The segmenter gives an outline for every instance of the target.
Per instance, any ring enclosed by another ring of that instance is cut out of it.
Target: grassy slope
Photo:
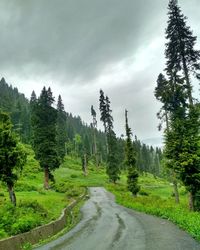
[[[81,163],[79,159],[66,157],[64,164],[60,168],[55,171],[54,175],[56,180],[56,184],[53,190],[45,191],[42,186],[43,174],[40,170],[38,164],[33,158],[33,153],[29,147],[29,159],[22,176],[16,187],[17,192],[18,206],[16,210],[19,210],[16,221],[12,221],[11,216],[13,209],[5,199],[7,195],[5,188],[1,188],[0,196],[2,193],[5,195],[0,197],[0,236],[3,237],[23,231],[26,231],[35,226],[46,223],[56,218],[60,215],[62,209],[73,199],[83,191],[83,187],[94,186],[103,186],[115,194],[117,202],[127,207],[166,218],[174,222],[187,231],[196,238],[200,240],[200,213],[190,213],[187,208],[187,199],[185,190],[181,187],[181,205],[176,205],[172,196],[172,187],[168,182],[161,179],[156,179],[150,175],[140,177],[139,181],[141,186],[141,195],[134,199],[126,189],[126,178],[123,174],[120,181],[117,185],[109,184],[103,167],[98,169],[90,162],[87,177],[83,176],[81,169]],[[10,225],[5,225],[7,221],[11,221]],[[36,221],[32,220],[32,217],[36,218]],[[6,216],[3,214],[7,211]],[[33,207],[32,211],[29,207]]]

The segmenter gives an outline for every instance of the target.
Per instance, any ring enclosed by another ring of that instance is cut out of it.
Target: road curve
[[[183,231],[170,222],[159,218],[130,210],[116,204],[113,196],[103,188],[99,187],[94,188],[90,188],[90,198],[82,208],[83,218],[77,226],[69,232],[56,240],[49,243],[41,247],[37,248],[37,250],[200,250],[200,244]]]

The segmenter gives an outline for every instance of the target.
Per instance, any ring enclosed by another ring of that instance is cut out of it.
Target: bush
[[[11,234],[16,234],[23,233],[29,231],[33,228],[37,226],[41,225],[41,220],[38,216],[34,216],[33,214],[31,215],[26,215],[22,217],[21,217],[12,225],[11,230]]]
[[[5,194],[2,192],[0,192],[0,197],[5,197]]]
[[[40,204],[35,200],[31,201],[25,201],[21,202],[21,200],[16,208],[11,203],[7,203],[4,205],[0,207],[0,238],[21,233],[26,232],[35,227],[40,225],[45,222],[48,215],[48,211]]]
[[[17,182],[16,186],[15,187],[15,191],[21,192],[24,191],[37,191],[37,188],[35,186],[31,185],[27,184],[29,183],[21,182]]]
[[[55,191],[60,193],[64,193],[68,190],[68,186],[63,182],[59,182],[61,183],[57,183],[53,185]]]
[[[3,230],[5,229],[0,229],[0,239],[3,238],[7,237],[9,235]]]
[[[82,192],[80,189],[81,188],[72,187],[74,188],[71,188],[65,193],[67,198],[71,198],[80,196]]]
[[[65,182],[61,182],[54,184],[54,186],[53,186],[55,191],[61,193],[65,193],[69,190],[73,188],[73,186],[68,184]]]
[[[31,201],[25,201],[21,202],[21,200],[18,207],[24,209],[20,211],[23,211],[32,210],[31,212],[39,214],[41,216],[46,217],[48,213],[48,211],[39,203],[35,200]]]
[[[141,189],[139,192],[139,195],[144,196],[149,196],[149,192],[148,192],[145,190]]]
[[[77,178],[79,176],[75,174],[71,174],[71,176],[69,177],[73,178]]]
[[[44,188],[39,188],[38,187],[37,192],[42,195],[46,195],[46,190],[45,192]]]

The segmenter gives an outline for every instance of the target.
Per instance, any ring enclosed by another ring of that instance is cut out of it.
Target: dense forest
[[[129,118],[131,107],[127,110],[121,107],[124,111],[124,130],[120,137],[115,133],[112,100],[101,88],[97,97],[100,106],[96,107],[92,103],[87,107],[92,121],[88,125],[78,116],[71,113],[69,107],[64,107],[64,101],[61,93],[56,98],[51,87],[44,86],[37,96],[33,88],[30,98],[25,96],[3,78],[0,81],[0,225],[0,238],[6,237],[29,231],[33,228],[50,222],[56,218],[62,209],[72,201],[81,195],[85,196],[88,187],[103,187],[115,194],[118,203],[124,206],[155,215],[171,220],[187,231],[193,236],[200,239],[199,227],[200,195],[200,101],[194,98],[194,82],[200,80],[200,51],[196,49],[197,38],[187,24],[187,20],[176,0],[170,0],[168,7],[168,20],[165,35],[165,66],[154,82],[154,97],[161,104],[157,114],[159,122],[158,129],[163,131],[163,149],[145,144],[138,138],[134,129],[130,127]],[[122,218],[116,214],[119,225]],[[9,194],[9,203],[6,199],[5,192]],[[18,193],[23,201],[18,201]],[[98,129],[101,122],[103,130]],[[55,202],[59,205],[54,209]],[[100,120],[96,120],[99,113]],[[52,203],[48,204],[50,198]]]
[[[95,132],[98,156],[99,161],[106,161],[106,155],[105,132],[98,130],[93,124],[92,113],[91,116],[91,124],[89,125],[81,120],[80,116],[73,116],[70,112],[64,111],[65,121],[64,130],[65,146],[66,154],[76,154],[81,157],[84,148],[86,150],[87,154],[90,159],[94,158],[94,134]],[[13,128],[19,135],[23,143],[32,144],[31,119],[31,112],[30,101],[23,94],[19,93],[17,88],[14,88],[6,82],[3,77],[0,82],[0,106],[1,110],[9,113],[11,117],[12,122],[14,126]],[[156,176],[161,176],[163,175],[161,162],[162,158],[162,152],[160,148],[154,148],[143,143],[135,135],[135,139],[133,140],[134,148],[136,152],[136,164],[139,172],[143,173],[147,172],[152,173]],[[124,136],[117,138],[118,155],[120,164],[120,168],[124,169],[125,167],[124,160],[125,162],[125,154],[124,150],[125,141]],[[88,107],[88,112],[90,112],[90,107]]]

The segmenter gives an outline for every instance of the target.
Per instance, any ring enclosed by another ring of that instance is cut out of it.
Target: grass
[[[141,184],[142,189],[148,190],[148,195],[133,197],[131,193],[126,190],[126,188],[123,184],[116,186],[111,184],[107,185],[107,189],[114,194],[116,198],[116,202],[128,208],[132,209],[149,214],[155,215],[162,218],[169,220],[176,224],[181,228],[186,231],[199,241],[200,239],[200,212],[189,212],[186,202],[186,197],[182,191],[180,196],[181,200],[180,204],[175,204],[174,198],[171,195],[172,190],[171,186],[161,182],[157,181],[157,187],[153,185],[153,178],[152,181],[152,185],[145,186]],[[150,182],[152,177],[148,176],[150,177],[146,177]],[[142,182],[140,178],[140,184]]]
[[[102,186],[111,192],[116,196],[116,202],[126,207],[157,216],[170,220],[191,234],[195,238],[200,240],[200,213],[196,212],[189,212],[187,204],[187,197],[185,189],[179,186],[180,198],[180,205],[175,204],[173,195],[173,186],[167,181],[160,178],[154,178],[151,174],[140,176],[139,181],[141,190],[137,198],[133,198],[132,194],[126,190],[126,174],[122,173],[121,180],[115,185],[109,183],[105,171],[105,166],[96,168],[94,164],[90,162],[88,168],[88,176],[84,176],[81,169],[81,162],[78,158],[67,156],[61,167],[54,172],[56,183],[52,185],[52,189],[47,191],[43,189],[43,173],[40,168],[38,163],[34,158],[34,154],[30,147],[26,147],[29,153],[28,161],[20,178],[16,186],[16,192],[18,204],[16,210],[11,206],[9,201],[7,192],[4,186],[0,185],[0,238],[4,238],[12,234],[29,230],[36,226],[47,223],[59,217],[63,208],[67,206],[71,201],[75,199],[83,192],[85,187]],[[61,234],[72,228],[80,220],[79,206],[75,210],[74,221],[68,225],[66,229]]]
[[[57,177],[56,185],[64,183],[65,187],[64,191],[60,192],[58,189],[56,192],[56,187],[51,183],[53,189],[47,190],[43,189],[43,173],[40,168],[38,162],[34,158],[34,154],[30,146],[26,147],[28,154],[28,159],[23,171],[20,175],[19,181],[15,184],[15,191],[17,199],[17,204],[16,208],[11,204],[8,195],[7,189],[1,182],[0,189],[0,239],[28,231],[33,228],[50,222],[51,221],[57,219],[60,215],[63,208],[67,206],[71,201],[75,199],[85,191],[84,187],[78,186],[73,186],[70,181],[65,180],[65,174],[62,172],[66,172],[66,168],[60,168],[56,173],[56,179]],[[68,172],[66,176],[70,176]]]

